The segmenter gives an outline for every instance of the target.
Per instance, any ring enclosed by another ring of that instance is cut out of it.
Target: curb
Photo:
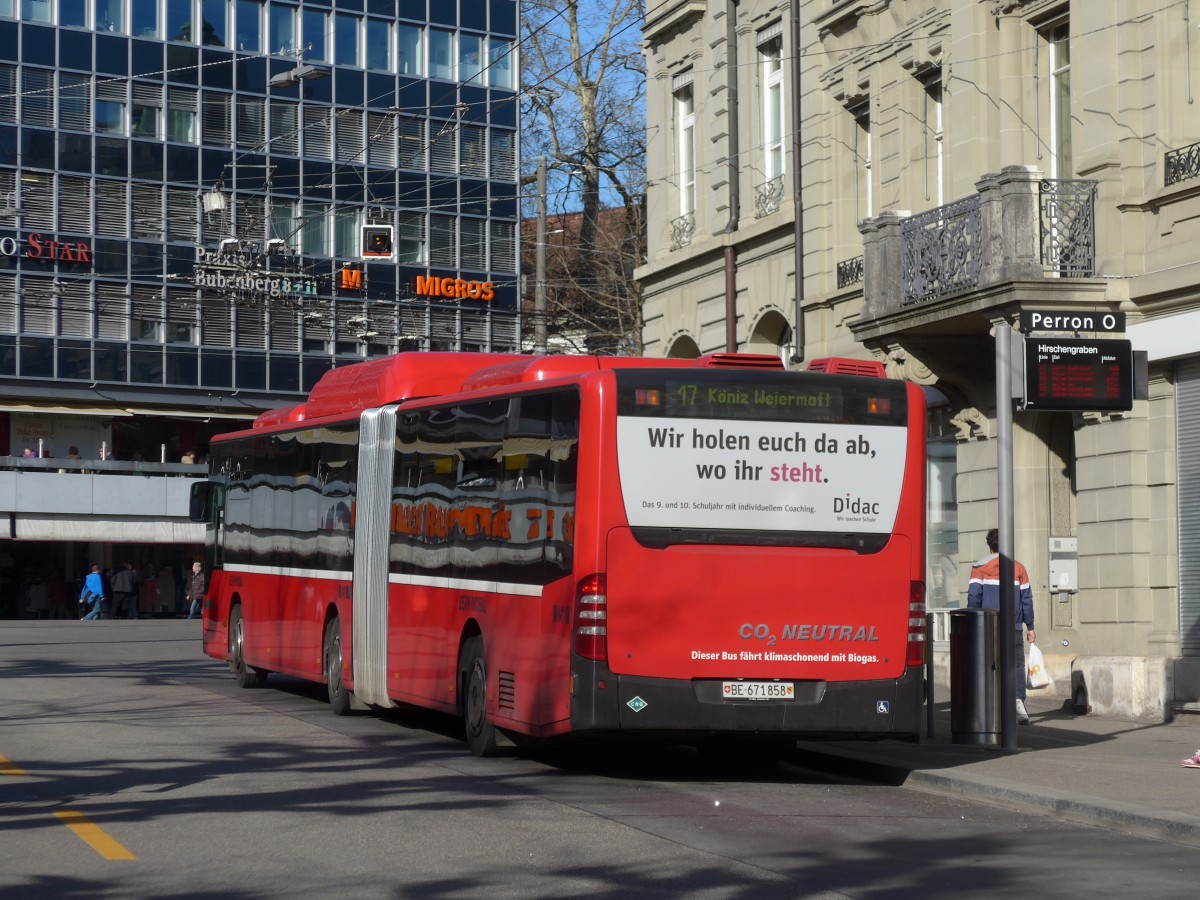
[[[1035,792],[1006,781],[975,775],[948,775],[883,761],[867,753],[801,742],[796,757],[800,763],[821,771],[972,800],[980,800],[1020,811],[1034,812],[1077,823],[1137,834],[1141,836],[1200,847],[1200,817],[1164,810],[1154,810],[1135,805],[1086,795],[1047,790]]]

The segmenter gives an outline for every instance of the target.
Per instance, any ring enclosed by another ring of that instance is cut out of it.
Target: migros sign
[[[418,296],[489,301],[494,299],[494,283],[435,276],[417,276],[415,292]]]

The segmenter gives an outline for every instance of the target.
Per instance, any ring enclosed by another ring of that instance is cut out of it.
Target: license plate
[[[736,681],[734,682],[723,682],[723,698],[728,699],[775,700],[792,701],[795,697],[795,689],[793,682]]]

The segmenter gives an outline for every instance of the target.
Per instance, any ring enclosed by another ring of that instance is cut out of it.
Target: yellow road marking
[[[15,765],[5,757],[0,754],[0,775],[21,777],[27,775],[26,771]]]
[[[71,811],[58,811],[53,814],[65,824],[82,840],[105,859],[112,860],[134,860],[138,858],[79,812]]]

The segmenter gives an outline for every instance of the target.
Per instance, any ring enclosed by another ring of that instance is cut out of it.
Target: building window
[[[158,4],[158,0],[131,0],[131,33],[136,37],[161,37]]]
[[[388,21],[377,19],[368,19],[366,23],[365,62],[367,68],[382,71],[391,71],[391,26]]]
[[[363,125],[363,114],[361,110],[351,109],[342,109],[337,112],[335,118],[335,159],[340,162],[361,162],[365,151]]]
[[[169,40],[184,42],[195,42],[195,36],[193,27],[194,15],[193,0],[187,0],[187,2],[167,2],[166,7],[166,32]],[[60,15],[62,1],[60,0]]]
[[[453,55],[453,35],[449,32],[433,29],[429,29],[427,33],[428,39],[429,69],[429,77],[446,80],[453,80],[454,76]]]
[[[1047,29],[1043,34],[1049,50],[1049,72],[1050,146],[1051,154],[1050,177],[1058,179],[1072,178],[1073,172],[1071,125],[1070,47],[1068,21],[1060,21]]]
[[[136,83],[133,87],[133,101],[130,130],[132,136],[157,139],[161,137],[162,86]]]
[[[764,172],[767,181],[782,177],[784,170],[784,75],[782,63],[782,38],[780,26],[766,30],[773,35],[764,40],[761,36],[758,48],[760,65],[760,75],[763,97],[763,126]]]
[[[296,21],[296,11],[293,7],[285,6],[279,3],[272,3],[269,8],[268,39],[267,52],[271,54],[289,54],[295,51],[296,47],[295,25]]]
[[[482,54],[483,40],[480,36],[467,34],[458,34],[458,74],[461,81],[479,84],[483,82]]]
[[[168,94],[167,121],[167,140],[182,143],[196,143],[197,93],[193,90],[182,88],[170,88]]]
[[[873,215],[871,126],[868,100],[850,110],[854,120],[854,131],[853,148],[855,171],[855,186],[856,218],[860,223]]]
[[[488,69],[488,82],[491,87],[512,90],[514,86],[513,77],[513,46],[510,41],[493,38],[489,40]]]
[[[26,21],[49,23],[51,20],[51,5],[49,0],[22,0],[21,5],[21,18]]]
[[[943,93],[940,69],[937,73],[927,78],[924,85],[924,109],[923,113],[925,161],[925,199],[937,207],[944,205],[944,160]]]
[[[123,0],[95,0],[94,25],[95,30],[113,32],[124,32],[124,15]]]
[[[425,262],[425,215],[418,213],[400,212],[398,219],[398,230],[396,246],[396,260],[401,263],[417,264]]]
[[[305,105],[303,109],[304,126],[303,130],[304,142],[304,155],[324,159],[332,159],[332,140],[330,124],[330,118],[331,110],[327,107]]]
[[[86,75],[75,75],[60,71],[59,78],[59,98],[58,102],[59,124],[61,128],[80,131],[91,131],[93,124],[91,89],[91,77]]]
[[[335,65],[359,66],[359,20],[356,16],[344,14],[337,14],[335,18]]]
[[[295,211],[293,202],[284,200],[272,200],[269,205],[268,240],[283,240],[290,249],[294,245],[295,229]]]
[[[206,46],[228,46],[228,33],[227,8],[225,0],[202,0],[202,8],[201,43]]]
[[[361,255],[361,246],[360,242],[361,234],[359,210],[355,208],[336,210],[334,218],[334,255],[342,259],[356,258]]]
[[[230,140],[230,95],[218,93],[213,91],[204,91],[202,99],[202,109],[203,113],[202,128],[202,142],[228,148]]]
[[[689,72],[685,83],[675,84],[674,97],[677,143],[677,162],[676,166],[679,188],[679,215],[688,215],[695,212],[696,204],[695,126],[694,89]]]
[[[486,270],[487,250],[487,241],[486,220],[480,219],[462,218],[460,222],[461,244],[461,268],[480,271]]]
[[[396,164],[396,128],[393,115],[385,113],[368,112],[367,117],[367,164],[394,168]]]
[[[457,247],[456,222],[455,218],[436,214],[429,217],[429,260],[432,265],[438,266],[453,267],[457,266]]]
[[[516,173],[515,133],[493,129],[491,133],[490,160],[492,178],[504,180],[515,180]]]
[[[298,125],[299,105],[277,101],[273,98],[269,106],[270,128],[269,144],[272,152],[276,152],[294,156],[299,155],[300,146]]]
[[[241,97],[236,103],[236,144],[239,148],[248,149],[262,149],[266,145],[264,112],[265,98]]]
[[[87,28],[87,0],[59,0],[58,21],[60,26]],[[0,11],[5,7],[5,3],[0,3]]]
[[[21,122],[26,125],[31,125],[52,128],[54,123],[54,74],[51,70],[26,67],[22,70]]]
[[[256,0],[238,0],[236,7],[236,49],[247,52],[258,53],[261,49],[262,27],[262,4]]]
[[[126,133],[125,111],[126,111],[125,103],[112,100],[97,99],[95,106],[95,129],[96,133],[122,135]]]
[[[464,176],[478,178],[486,178],[488,173],[486,147],[486,130],[482,128],[463,124],[460,128],[460,156],[459,173]]]
[[[328,207],[324,204],[304,202],[301,209],[300,236],[300,247],[302,254],[313,256],[329,256],[329,251],[326,228],[326,219],[328,212]]]
[[[419,76],[424,75],[422,55],[422,31],[418,27],[400,24],[397,28],[397,70],[400,75]]]
[[[305,9],[302,14],[303,33],[302,37],[305,47],[305,60],[328,61],[327,30],[327,13]]]
[[[490,247],[491,257],[490,267],[493,272],[512,272],[516,270],[515,227],[513,223],[507,222],[493,221],[490,226],[491,236],[491,243]]]

